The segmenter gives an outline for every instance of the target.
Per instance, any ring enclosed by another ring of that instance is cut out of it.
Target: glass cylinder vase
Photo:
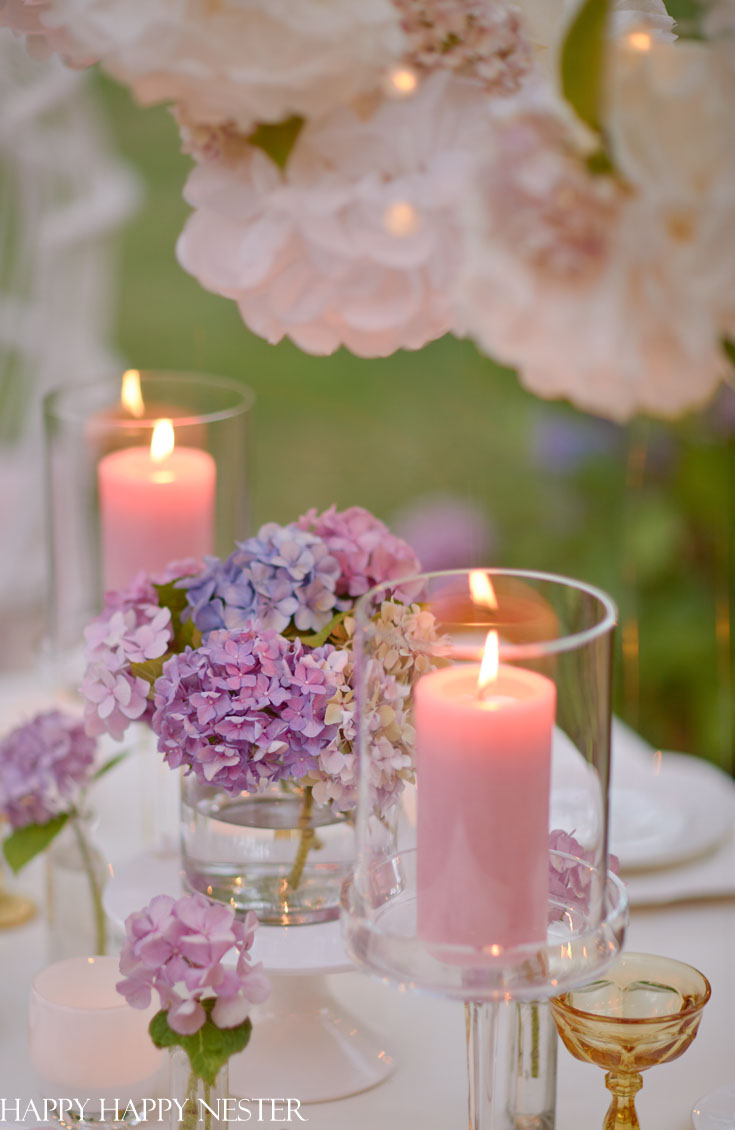
[[[130,370],[123,375],[92,384],[63,387],[47,395],[44,404],[49,570],[47,641],[52,657],[68,656],[81,643],[84,627],[100,609],[103,591],[124,586],[141,570],[158,572],[174,559],[199,558],[209,553],[229,554],[236,539],[247,536],[249,519],[250,453],[247,430],[254,396],[247,387],[226,379],[202,374]]]
[[[257,794],[244,792],[234,795],[201,784],[194,776],[182,777],[182,807],[181,830],[183,865],[187,887],[233,906],[240,912],[254,911],[262,923],[274,925],[301,925],[337,919],[342,885],[350,873],[354,857],[354,829],[351,821],[328,805],[317,804],[310,789],[276,784]]]
[[[355,608],[360,769],[355,871],[342,899],[347,946],[357,964],[399,984],[466,1002],[471,1130],[553,1126],[555,1060],[544,1001],[561,990],[595,979],[621,948],[628,911],[624,888],[607,867],[611,656],[616,609],[605,593],[567,578],[524,571],[489,569],[428,574],[381,584],[362,597]],[[385,676],[383,610],[386,601],[403,601],[411,585],[415,602],[413,638],[405,642],[414,655],[397,679]],[[376,714],[389,696],[396,724],[390,756]]]
[[[176,1046],[169,1048],[169,1087],[167,1093],[172,1102],[170,1130],[214,1130],[223,1122],[227,1123],[227,1111],[226,1102],[229,1098],[229,1062],[225,1062],[218,1072],[212,1084],[207,1082],[194,1072],[188,1053],[181,1047]]]
[[[50,963],[78,956],[106,954],[108,939],[108,926],[102,902],[102,896],[108,873],[107,864],[94,839],[94,821],[89,813],[70,817],[67,823],[51,844],[46,854],[46,891],[47,957]]]
[[[558,1039],[556,1027],[547,1001],[524,1001],[514,1005],[514,1018],[508,1072],[508,1101],[514,1120],[514,1130],[554,1130],[555,1126]]]

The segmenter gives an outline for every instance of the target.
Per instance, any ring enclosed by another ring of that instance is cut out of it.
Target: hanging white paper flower
[[[360,356],[384,356],[399,348],[417,348],[453,328],[452,295],[460,258],[457,218],[469,175],[485,145],[487,98],[479,86],[438,73],[422,83],[416,95],[405,101],[383,101],[366,118],[346,107],[320,121],[307,123],[290,156],[285,174],[258,149],[234,138],[215,139],[208,149],[215,157],[202,159],[189,178],[184,196],[195,209],[178,243],[179,262],[207,288],[236,300],[246,325],[272,343],[287,336],[308,353],[329,354],[343,344]]]
[[[460,308],[480,345],[496,358],[517,368],[524,383],[544,397],[565,396],[587,410],[623,420],[638,410],[671,416],[702,403],[710,396],[726,369],[719,340],[732,324],[735,287],[735,247],[733,76],[715,48],[689,41],[642,52],[623,44],[615,56],[608,123],[620,179],[589,174],[577,139],[552,109],[512,117],[497,130],[490,159],[479,179],[467,226],[468,264],[461,289]]]
[[[275,121],[292,114],[319,114],[377,85],[386,67],[399,56],[404,45],[397,12],[390,0],[122,0],[34,0],[7,0],[15,11],[43,8],[41,20],[51,35],[62,32],[81,51],[103,61],[104,68],[129,85],[139,100],[146,104],[164,101],[177,101],[190,120],[209,123],[232,121],[245,131],[258,121]]]
[[[531,46],[516,5],[502,0],[391,0],[401,16],[401,25],[406,41],[403,62],[418,74],[432,73],[441,69],[476,80],[491,94],[510,94],[518,91],[533,66]]]
[[[98,60],[74,42],[64,26],[50,26],[45,22],[50,12],[52,0],[0,0],[0,28],[8,27],[17,35],[25,38],[28,53],[35,59],[45,59],[54,54],[58,54],[68,66],[77,69],[85,68]]]

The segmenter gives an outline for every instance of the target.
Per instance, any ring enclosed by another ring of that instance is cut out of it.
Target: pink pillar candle
[[[157,461],[146,447],[131,447],[109,453],[101,459],[98,469],[103,580],[105,589],[115,589],[126,585],[139,570],[157,571],[173,560],[189,557],[198,559],[213,552],[216,470],[215,461],[209,453],[199,449],[178,446]]]
[[[503,665],[483,696],[478,696],[479,663],[441,668],[420,678],[415,691],[416,752],[418,791],[417,834],[417,906],[419,935],[427,942],[496,950],[546,940],[549,879],[548,836],[551,744],[557,689],[549,678],[528,670]]]

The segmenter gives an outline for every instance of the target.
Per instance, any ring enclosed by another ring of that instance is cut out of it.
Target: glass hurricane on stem
[[[382,747],[374,724],[381,708],[376,683],[380,647],[374,611],[390,597],[392,582],[377,586],[361,599],[355,612],[360,786],[356,823],[357,859],[353,878],[343,897],[343,920],[349,951],[358,965],[404,986],[431,991],[466,1005],[470,1124],[472,1130],[543,1129],[554,1125],[554,1055],[548,1052],[545,999],[601,973],[623,945],[627,905],[623,886],[608,868],[607,843],[610,719],[610,658],[616,608],[604,593],[568,578],[521,571],[489,569],[420,575],[422,611],[433,618],[435,632],[420,646],[421,674],[406,690],[402,706],[415,767],[416,792],[399,807],[395,836],[386,817]]]

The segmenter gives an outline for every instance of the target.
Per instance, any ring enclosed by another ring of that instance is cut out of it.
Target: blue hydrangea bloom
[[[282,633],[292,622],[299,631],[319,631],[343,605],[336,593],[341,568],[322,538],[292,525],[284,526],[269,522],[261,528],[256,536],[238,544],[236,550],[225,560],[206,558],[203,572],[195,578],[182,581],[195,624],[205,636],[211,631],[225,629],[236,632],[255,619],[266,628]]]

